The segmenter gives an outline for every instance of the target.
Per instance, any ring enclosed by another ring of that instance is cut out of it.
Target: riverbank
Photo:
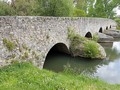
[[[9,66],[3,67],[0,70],[0,89],[3,90],[118,90],[120,89],[120,85],[111,85],[104,82],[100,80],[91,78],[87,76],[81,75],[72,74],[68,72],[60,73],[56,73],[49,71],[45,70],[41,70],[38,68],[34,66],[30,63],[15,63]]]

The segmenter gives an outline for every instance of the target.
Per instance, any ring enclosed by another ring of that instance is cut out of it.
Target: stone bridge
[[[13,60],[25,60],[32,61],[33,63],[41,68],[43,67],[44,63],[48,53],[51,49],[53,47],[54,47],[60,51],[68,53],[69,51],[68,28],[72,27],[75,31],[77,33],[84,37],[92,37],[95,33],[102,32],[106,29],[113,28],[117,25],[116,24],[113,20],[109,19],[102,18],[98,18],[78,17],[50,17],[30,16],[1,16],[0,19],[0,65],[3,65],[8,64]]]

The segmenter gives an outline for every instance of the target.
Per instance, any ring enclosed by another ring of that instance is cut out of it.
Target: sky
[[[118,16],[119,14],[120,16],[120,9],[118,9],[118,6],[115,10]]]

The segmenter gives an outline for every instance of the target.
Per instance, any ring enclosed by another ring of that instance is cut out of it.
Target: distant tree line
[[[115,7],[120,6],[120,0],[12,0],[11,4],[4,1],[0,1],[0,16],[7,16],[5,15],[14,16],[18,15],[21,16],[52,16],[68,16],[73,17],[71,16],[78,17],[86,17],[84,16],[93,17],[98,17],[109,18],[113,18],[115,14],[115,12],[113,10]]]

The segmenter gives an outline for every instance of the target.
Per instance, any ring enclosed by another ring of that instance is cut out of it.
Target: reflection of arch
[[[102,27],[100,27],[99,32],[102,33],[103,32]]]
[[[108,26],[106,26],[106,30],[108,30]]]
[[[85,37],[90,38],[92,38],[92,34],[89,32],[87,32],[85,36]]]

